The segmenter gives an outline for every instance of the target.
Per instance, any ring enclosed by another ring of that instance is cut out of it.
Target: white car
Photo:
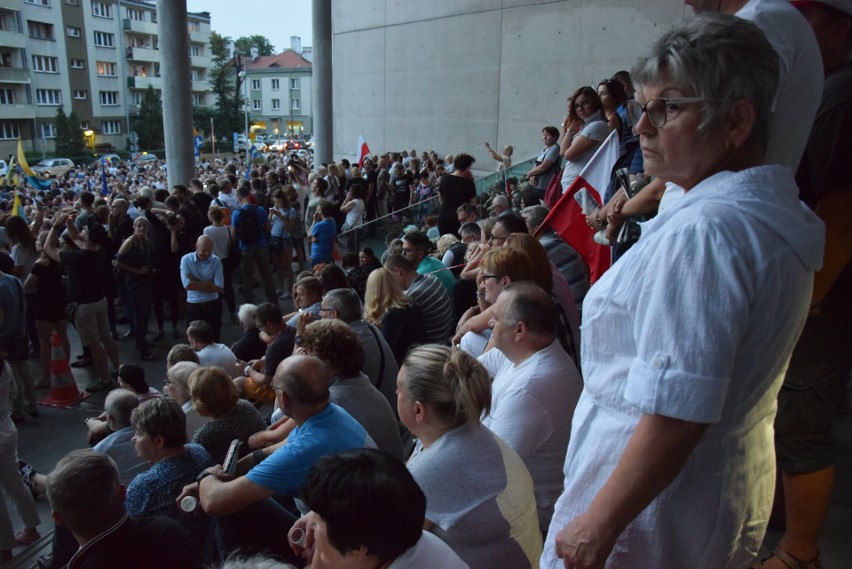
[[[0,176],[5,176],[7,175],[9,170],[7,162],[4,160],[0,160]]]
[[[48,158],[40,161],[32,167],[32,170],[40,175],[46,174],[49,177],[55,177],[62,176],[70,170],[75,168],[75,164],[70,159],[64,158]]]

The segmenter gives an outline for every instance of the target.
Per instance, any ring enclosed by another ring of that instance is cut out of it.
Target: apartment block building
[[[246,65],[246,91],[244,95],[250,103],[251,129],[256,132],[264,132],[270,136],[292,137],[313,134],[312,108],[312,64],[301,51],[297,38],[291,38],[292,48],[276,55],[256,58]]]
[[[90,148],[126,149],[132,116],[137,113],[145,90],[150,86],[159,91],[164,88],[160,77],[156,2],[151,0],[0,0],[0,157],[4,158],[15,151],[17,138],[21,137],[27,150],[51,150],[56,133],[55,116],[61,104],[66,114],[76,112]],[[214,103],[207,82],[211,60],[209,48],[210,13],[189,14],[188,19],[193,105],[210,106]]]

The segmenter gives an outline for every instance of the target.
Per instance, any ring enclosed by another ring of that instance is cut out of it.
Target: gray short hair
[[[556,332],[556,317],[554,304],[549,294],[534,282],[526,281],[509,283],[501,292],[499,296],[508,296],[503,315],[503,321],[508,326],[513,326],[520,322],[524,322],[531,333],[541,336],[554,336]]]
[[[190,391],[188,381],[193,372],[201,366],[198,363],[189,361],[180,361],[167,370],[167,377],[171,385],[178,391],[186,397],[190,399]]]
[[[132,391],[125,389],[117,389],[112,391],[107,395],[105,403],[105,410],[106,414],[111,416],[117,425],[123,428],[131,425],[131,414],[134,409],[139,406],[138,396]]]
[[[549,212],[549,211],[544,205],[535,205],[524,208],[521,212],[522,216],[526,221],[529,229],[533,231],[541,225]]]
[[[246,326],[250,328],[255,327],[254,317],[257,310],[257,306],[253,304],[244,304],[239,307],[238,314],[238,318],[241,323]]]
[[[730,114],[737,99],[746,99],[754,105],[756,115],[751,140],[765,149],[769,134],[769,126],[780,76],[779,58],[764,34],[754,23],[735,16],[712,13],[703,13],[680,23],[660,37],[652,47],[650,53],[638,61],[631,74],[638,90],[642,85],[659,84],[664,80],[687,91],[691,95],[704,98],[704,118],[699,126],[699,131],[705,133]]]
[[[360,299],[357,294],[353,289],[335,289],[326,293],[323,299],[323,303],[330,309],[335,310],[339,319],[348,324],[361,319],[362,311],[362,305]]]
[[[124,509],[118,470],[115,463],[108,455],[87,449],[72,451],[60,460],[47,479],[47,494],[51,509],[60,515],[65,525],[74,532],[85,533],[99,533],[120,519]]]

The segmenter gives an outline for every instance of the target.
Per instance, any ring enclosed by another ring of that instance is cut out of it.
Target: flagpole
[[[215,145],[215,141],[214,122],[213,117],[210,118],[211,136],[211,142],[212,158],[211,163],[215,163],[216,157]]]

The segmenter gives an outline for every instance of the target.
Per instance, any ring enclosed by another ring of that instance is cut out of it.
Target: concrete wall
[[[433,148],[442,154],[466,151],[475,156],[478,170],[493,170],[494,164],[482,145],[487,140],[497,149],[511,143],[515,148],[515,163],[533,157],[541,150],[541,127],[561,124],[566,112],[566,99],[579,86],[596,83],[620,69],[630,69],[638,55],[666,28],[692,11],[679,0],[431,0],[425,3],[402,0],[334,0],[332,9],[334,88],[334,158],[353,157],[361,132],[374,152],[415,148],[419,152]]]

